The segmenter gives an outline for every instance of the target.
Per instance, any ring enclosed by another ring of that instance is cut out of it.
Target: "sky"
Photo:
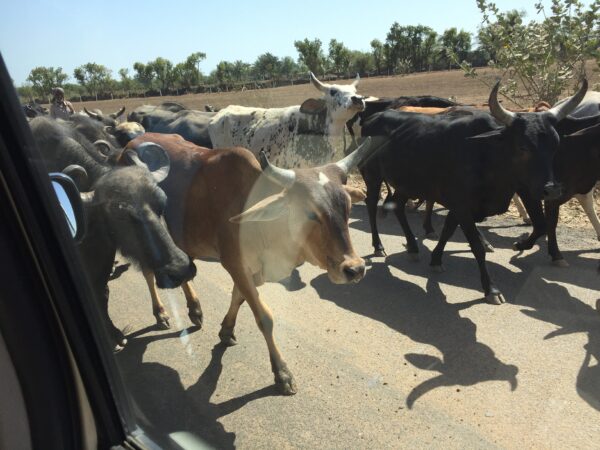
[[[71,0],[7,0],[8,4],[1,5],[0,26],[0,51],[17,86],[25,81],[31,69],[37,66],[62,67],[73,82],[73,68],[88,62],[103,64],[112,70],[116,79],[120,68],[129,68],[131,75],[134,62],[148,62],[160,56],[177,63],[199,50],[208,56],[199,66],[205,75],[213,70],[219,61],[241,61],[253,63],[258,55],[269,52],[277,56],[298,56],[293,41],[320,38],[326,53],[330,39],[335,38],[353,50],[370,51],[370,41],[375,38],[384,41],[388,30],[394,22],[404,25],[427,25],[439,33],[452,26],[475,33],[482,20],[475,0],[427,0],[423,1],[387,0],[330,0],[326,1],[304,0],[297,2],[264,0],[226,1],[181,0],[173,1],[144,0],[97,1]],[[513,9],[525,10],[529,18],[535,17],[534,0],[495,0],[501,11]]]

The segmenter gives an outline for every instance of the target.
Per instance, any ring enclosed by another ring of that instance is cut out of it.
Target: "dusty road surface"
[[[197,262],[198,274],[194,282],[205,313],[203,329],[190,328],[182,290],[160,291],[173,319],[170,330],[156,330],[149,296],[141,273],[131,268],[112,281],[110,312],[117,326],[129,330],[129,344],[116,357],[142,420],[164,436],[171,433],[180,441],[199,435],[216,448],[428,448],[590,448],[600,443],[600,314],[594,305],[600,297],[600,276],[597,272],[599,244],[591,227],[576,229],[560,227],[559,242],[570,268],[551,266],[544,242],[519,256],[509,248],[514,240],[528,229],[509,216],[490,219],[482,226],[497,252],[488,255],[490,273],[509,303],[498,307],[484,303],[476,264],[460,230],[448,245],[444,261],[446,273],[432,273],[427,264],[435,241],[422,241],[420,262],[411,261],[403,250],[404,239],[393,216],[379,222],[388,258],[373,258],[365,278],[357,285],[333,285],[318,268],[304,265],[299,270],[303,285],[266,284],[259,291],[274,312],[276,340],[298,384],[297,396],[279,397],[274,387],[265,343],[246,304],[240,311],[236,333],[239,345],[225,349],[218,345],[219,325],[228,307],[232,281],[218,263]],[[352,210],[351,233],[358,254],[372,254],[365,206],[359,204]],[[420,229],[421,212],[409,215],[415,231]],[[443,212],[437,211],[434,224],[440,231]]]

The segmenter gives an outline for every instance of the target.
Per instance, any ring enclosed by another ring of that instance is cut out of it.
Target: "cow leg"
[[[546,219],[548,230],[548,251],[552,259],[554,265],[561,267],[568,267],[568,265],[561,253],[558,247],[556,235],[556,231],[558,222],[560,205],[558,202],[552,201],[546,201],[544,204]]]
[[[231,302],[227,313],[221,324],[221,328],[219,335],[222,343],[228,346],[232,346],[237,344],[237,341],[234,332],[237,316],[239,309],[245,300],[237,286],[238,285],[234,285],[231,298]]]
[[[444,270],[442,263],[442,257],[445,246],[450,237],[452,236],[458,225],[454,212],[450,211],[446,217],[439,240],[431,255],[430,265],[433,271],[438,272],[443,272]]]
[[[265,339],[269,352],[271,364],[275,382],[279,390],[286,395],[291,395],[295,394],[297,390],[294,378],[283,358],[275,342],[273,334],[274,322],[272,313],[269,308],[260,298],[256,287],[253,282],[253,277],[241,269],[235,269],[229,272],[234,280],[235,284],[239,290],[239,296],[245,299],[252,310],[257,324]]]
[[[101,292],[100,297],[101,303],[100,301],[102,315],[106,316],[105,317],[105,322],[107,325],[109,334],[110,334],[116,344],[113,350],[116,353],[123,349],[127,342],[127,340],[123,334],[123,332],[116,327],[110,318],[108,309],[109,293],[109,288],[107,284],[103,287],[98,289],[97,292]]]
[[[485,250],[476,226],[474,221],[470,218],[462,218],[459,222],[479,266],[481,281],[485,296],[487,302],[493,304],[501,304],[505,302],[505,300],[501,293],[491,280],[488,273],[485,260]]]
[[[438,238],[432,225],[432,216],[434,201],[430,200],[426,200],[426,204],[425,219],[424,217],[423,227],[425,231],[425,237],[432,240]]]
[[[484,234],[478,226],[477,229],[480,238],[485,249],[485,251],[490,253],[494,252],[494,248],[491,244],[487,239]]]
[[[522,202],[518,194],[514,193],[512,200],[517,210],[519,215],[525,224],[530,224],[532,223]]]
[[[545,235],[547,231],[546,221],[541,201],[531,199],[528,193],[519,193],[519,194],[528,213],[534,228],[528,237],[521,239],[513,244],[513,249],[519,251],[531,249],[539,237]]]
[[[156,319],[156,322],[159,328],[166,329],[170,329],[170,316],[166,311],[164,305],[160,299],[157,290],[155,282],[154,272],[145,268],[142,272],[145,279],[151,296],[152,302],[152,306],[153,314]]]
[[[191,281],[183,283],[182,287],[186,300],[188,311],[188,316],[193,324],[201,328],[203,323],[203,313],[201,307],[200,302],[193,288]]]
[[[594,189],[586,194],[579,194],[575,195],[575,197],[581,205],[589,219],[596,232],[598,240],[600,240],[600,221],[597,214],[596,209],[595,211],[594,194],[593,196]]]
[[[363,177],[367,187],[367,195],[365,201],[367,208],[372,238],[372,244],[374,248],[374,256],[386,256],[385,251],[380,239],[377,227],[377,203],[378,205],[380,191],[383,180],[379,178],[374,178],[367,176],[363,172]]]
[[[396,192],[395,194],[395,198],[397,205],[395,212],[397,218],[404,232],[407,243],[406,242],[406,247],[409,254],[411,258],[415,260],[418,259],[418,254],[419,250],[416,239],[409,225],[406,215],[405,206],[408,198],[402,197]]]

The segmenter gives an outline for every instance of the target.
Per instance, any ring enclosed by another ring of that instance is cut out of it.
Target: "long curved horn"
[[[360,80],[360,77],[358,72],[356,75],[356,79],[352,82],[352,86],[357,86]]]
[[[514,120],[517,114],[507,110],[501,106],[498,100],[497,96],[500,84],[500,80],[498,80],[492,90],[490,94],[488,103],[489,103],[490,112],[494,118],[506,126],[510,126]]]
[[[100,139],[100,140],[95,141],[93,144],[104,157],[108,156],[111,152],[113,148],[111,144],[108,141]],[[105,150],[103,151],[102,149],[104,146]]]
[[[124,105],[120,110],[115,113],[111,114],[111,117],[112,115],[114,119],[116,119],[122,115],[125,112],[126,108]]]
[[[64,168],[61,172],[73,179],[77,187],[81,189],[88,186],[88,175],[86,170],[81,166],[76,164],[72,164]]]
[[[92,112],[86,109],[88,108],[85,107],[83,108],[85,113],[92,118],[93,118],[97,120],[101,120],[101,119],[98,114]]]
[[[325,85],[318,80],[312,72],[309,72],[311,82],[317,89],[324,93],[327,93],[328,89]]]
[[[259,152],[259,160],[264,174],[272,181],[284,188],[289,188],[294,184],[296,176],[295,172],[293,170],[285,169],[280,168],[271,164],[270,164],[264,151]]]
[[[584,78],[581,86],[577,93],[562,103],[550,109],[548,112],[555,116],[558,121],[562,120],[574,110],[584,97],[586,93],[588,88],[588,84],[587,79]]]
[[[335,163],[339,168],[343,170],[346,175],[348,175],[350,171],[367,158],[376,149],[371,147],[371,138],[369,135],[362,143],[357,149],[347,156],[341,160]]]

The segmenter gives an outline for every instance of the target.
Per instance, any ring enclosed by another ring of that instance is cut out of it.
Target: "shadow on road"
[[[543,300],[533,305],[534,310],[521,310],[527,316],[553,324],[559,328],[548,334],[544,339],[551,339],[576,333],[586,333],[588,341],[584,346],[585,354],[577,378],[576,386],[578,394],[591,406],[600,411],[600,316],[596,310],[587,304],[570,295],[567,289],[559,284],[540,280],[543,285],[542,289],[547,293]],[[592,364],[592,356],[595,360],[595,364]]]
[[[427,354],[405,354],[406,359],[417,368],[434,372],[436,375],[412,389],[406,400],[407,406],[412,407],[417,400],[428,392],[440,386],[467,386],[490,380],[507,381],[513,390],[517,387],[518,367],[506,364],[498,359],[491,348],[476,340],[476,325],[470,320],[459,315],[461,310],[482,302],[478,300],[460,304],[452,304],[448,303],[437,282],[432,277],[428,281],[425,290],[414,284],[402,280],[392,275],[388,265],[384,263],[374,263],[367,275],[359,284],[351,286],[330,284],[325,274],[316,278],[311,283],[323,299],[331,301],[343,308],[379,321],[415,341],[436,347],[443,355],[442,359]]]
[[[405,354],[406,359],[417,368],[437,372],[435,376],[413,388],[406,401],[410,408],[419,397],[440,386],[470,385],[489,380],[507,380],[515,389],[517,366],[505,364],[497,359],[492,349],[476,340],[476,326],[471,320],[461,317],[458,312],[484,300],[473,301],[461,304],[448,304],[440,289],[439,282],[463,288],[481,291],[478,269],[470,250],[445,252],[443,260],[448,272],[440,274],[429,272],[430,251],[421,245],[420,262],[411,261],[405,252],[390,255],[384,263],[374,263],[364,279],[356,286],[348,287],[329,285],[325,276],[318,277],[311,283],[323,299],[332,301],[341,307],[384,323],[415,341],[435,346],[443,355],[442,360],[431,355]],[[573,266],[569,269],[554,268],[550,264],[544,240],[540,239],[541,248],[524,256],[516,253],[509,263],[520,270],[515,272],[507,267],[488,260],[487,264],[490,274],[509,302],[534,309],[522,311],[533,318],[555,324],[561,328],[546,338],[581,332],[587,333],[588,341],[577,381],[577,391],[593,408],[600,409],[600,315],[592,307],[572,296],[567,289],[558,284],[545,281],[542,276],[596,291],[600,288],[600,277],[595,276],[593,261],[579,255],[590,251],[563,251],[563,255]],[[484,223],[481,227],[494,247],[511,249],[515,238],[494,233],[495,226]],[[427,278],[426,290],[393,276],[387,266],[395,267],[408,274]],[[353,210],[352,228],[370,232],[365,206]],[[403,235],[399,224],[393,219],[378,222],[380,234]],[[409,220],[414,230],[419,228],[423,214],[409,214]],[[434,214],[434,226],[440,230],[444,217]],[[457,231],[451,240],[465,243],[462,232]],[[597,363],[592,365],[592,355]]]
[[[212,447],[233,450],[236,434],[225,430],[218,419],[239,409],[251,401],[265,397],[279,395],[274,385],[266,387],[251,393],[220,403],[212,403],[211,398],[215,391],[222,371],[222,359],[227,347],[220,344],[213,346],[211,361],[195,383],[185,390],[177,371],[172,368],[156,362],[143,362],[143,357],[148,345],[156,341],[166,339],[179,339],[181,331],[148,336],[143,336],[147,332],[155,329],[150,327],[128,335],[129,342],[123,351],[117,355],[119,365],[135,407],[136,415],[145,429],[153,431],[151,436],[159,440],[159,444],[168,447],[173,445],[166,435],[176,432],[187,432],[200,437]],[[194,327],[186,331],[192,332],[198,328]]]

